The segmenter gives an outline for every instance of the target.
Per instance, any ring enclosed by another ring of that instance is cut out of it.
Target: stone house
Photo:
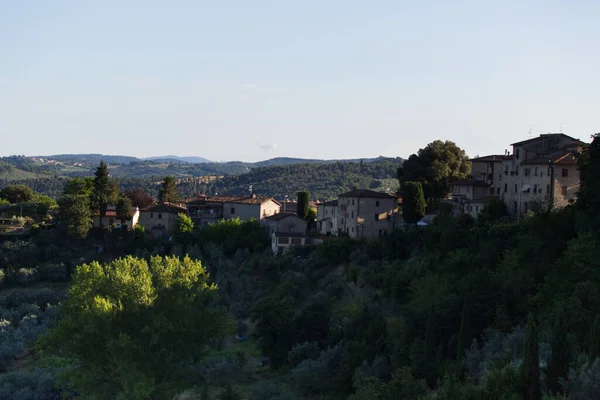
[[[249,196],[202,196],[186,201],[186,206],[189,215],[197,228],[202,228],[221,219],[239,218],[242,220],[247,220],[254,219],[263,222],[265,218],[279,213],[282,204],[270,197],[251,195]]]
[[[179,213],[187,214],[187,208],[171,203],[161,203],[156,205],[150,206],[140,210],[139,224],[144,227],[146,232],[150,235],[156,238],[171,235],[176,231]]]
[[[105,215],[102,219],[102,224],[100,224],[100,216],[98,212],[94,218],[93,227],[100,227],[101,225],[104,227],[112,226],[114,224],[121,224],[121,220],[117,218],[116,210],[116,206],[110,204],[107,208]],[[138,207],[133,207],[131,212],[132,216],[127,221],[126,219],[124,223],[129,229],[133,229],[138,223],[140,215],[140,211]]]
[[[272,249],[274,253],[285,252],[290,246],[303,246],[311,240],[306,236],[307,230],[307,221],[299,217],[296,213],[282,212],[265,218],[264,223],[272,242]]]
[[[553,134],[543,134],[538,137],[512,144],[513,148],[513,155],[502,162],[502,172],[504,180],[501,189],[501,196],[507,206],[510,215],[517,217],[530,211],[532,202],[537,202],[552,208],[564,207],[576,198],[580,183],[580,177],[576,159],[576,154],[584,143],[563,133]]]
[[[398,207],[399,201],[398,197],[386,193],[363,189],[355,189],[348,192],[338,195],[338,235],[344,234],[354,238],[366,238],[375,237],[392,231],[395,227],[395,221],[398,217]]]
[[[318,232],[322,235],[328,235],[337,236],[339,228],[338,223],[338,200],[333,200],[327,202],[321,203],[317,205],[317,228]]]

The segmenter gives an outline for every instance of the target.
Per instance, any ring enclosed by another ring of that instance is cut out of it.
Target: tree
[[[180,201],[180,197],[176,183],[173,177],[168,176],[164,178],[161,189],[160,189],[158,194],[158,198],[160,202],[165,202],[176,203]]]
[[[107,399],[170,399],[193,379],[202,383],[202,378],[197,373],[197,365],[207,352],[207,348],[213,340],[233,331],[233,325],[224,311],[215,309],[210,306],[218,287],[210,283],[208,274],[199,261],[195,261],[186,256],[182,259],[175,257],[151,257],[149,262],[129,256],[103,264],[95,262],[79,266],[73,277],[73,283],[60,313],[60,319],[39,342],[39,348],[70,360],[77,366],[66,371],[67,382],[84,398]]]
[[[189,233],[193,231],[194,224],[192,220],[189,216],[184,213],[179,213],[178,215],[177,226],[177,232],[180,233]]]
[[[592,326],[590,336],[588,349],[589,356],[593,359],[600,358],[600,315],[596,315]]]
[[[20,185],[11,185],[7,186],[0,191],[0,197],[8,201],[13,204],[18,203],[25,202],[29,202],[33,201],[35,197],[35,192],[29,187],[24,185],[18,184]]]
[[[402,210],[405,222],[416,225],[425,215],[426,208],[426,204],[421,183],[419,182],[405,182],[403,187]]]
[[[480,225],[490,224],[504,217],[508,216],[508,212],[506,204],[502,199],[497,198],[493,198],[486,202],[483,209],[481,211],[477,216],[477,223]]]
[[[100,225],[102,228],[103,220],[106,214],[107,206],[110,204],[115,204],[118,198],[118,186],[115,181],[111,181],[109,176],[108,169],[102,159],[94,174],[92,197],[92,206],[94,211],[98,211],[100,216]]]
[[[127,197],[120,197],[116,205],[116,217],[120,220],[122,225],[124,225],[125,221],[129,220],[132,216],[132,204],[131,200]]]
[[[540,384],[539,351],[539,347],[535,323],[532,317],[530,315],[525,334],[524,356],[521,368],[521,374],[524,387],[523,398],[525,400],[541,400],[542,398]]]
[[[41,195],[36,195],[34,200],[37,205],[37,211],[36,209],[37,214],[42,215],[46,215],[50,210],[55,210],[58,206],[57,202],[51,198],[47,196]]]
[[[310,199],[310,193],[307,191],[302,191],[297,193],[297,199],[298,197],[297,206],[297,213],[299,217],[305,219],[308,217],[309,213],[310,205],[309,207]]]
[[[59,220],[66,232],[68,236],[72,237],[85,238],[92,226],[93,220],[90,208],[90,198],[85,194],[65,194],[58,200],[59,210]]]
[[[142,189],[138,188],[134,188],[129,190],[124,193],[126,197],[128,197],[131,201],[133,206],[142,209],[153,205],[155,201]]]
[[[565,390],[562,387],[560,380],[568,378],[569,368],[569,352],[568,337],[569,327],[566,320],[565,312],[561,306],[556,314],[555,321],[552,333],[551,346],[551,356],[548,365],[547,376],[549,393],[556,395],[561,394],[565,394]]]
[[[436,140],[409,157],[398,170],[397,176],[401,186],[401,192],[404,193],[404,186],[406,182],[417,181],[422,183],[425,197],[430,203],[437,199],[446,197],[450,192],[450,188],[449,181],[459,179],[466,179],[470,175],[471,169],[471,165],[466,153],[453,142],[447,141]]]
[[[468,343],[468,331],[470,312],[470,302],[468,296],[465,296],[463,303],[463,307],[462,311],[461,320],[460,330],[458,339],[457,356],[457,360],[462,366],[464,355],[464,350]]]
[[[273,367],[278,368],[286,362],[288,352],[292,347],[294,343],[294,303],[289,297],[273,296],[268,296],[258,303],[252,311],[252,319],[256,321],[255,334],[258,339],[258,346],[264,355],[270,358],[270,362]]]

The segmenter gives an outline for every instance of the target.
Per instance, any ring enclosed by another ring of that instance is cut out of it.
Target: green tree
[[[523,384],[523,400],[541,400],[542,398],[540,384],[539,351],[539,346],[537,334],[537,331],[533,317],[532,318],[530,315],[525,334],[524,356],[521,368],[521,373]]]
[[[66,371],[67,383],[84,398],[105,399],[169,399],[189,385],[191,379],[203,380],[197,374],[197,364],[206,354],[211,341],[233,331],[233,325],[224,311],[213,309],[210,305],[217,291],[216,285],[210,283],[208,274],[199,262],[186,257],[182,259],[174,257],[151,257],[149,262],[129,256],[104,264],[96,262],[79,266],[73,277],[73,282],[60,313],[60,319],[39,342],[39,347],[48,352],[72,361],[74,367]]]
[[[591,359],[600,358],[600,315],[596,315],[591,329],[589,341],[589,348],[588,352]]]
[[[69,237],[85,238],[92,226],[93,220],[90,203],[90,186],[88,181],[79,178],[69,181],[65,186],[64,192],[58,202],[59,210],[59,221]]]
[[[132,217],[132,204],[131,200],[127,197],[120,197],[116,205],[116,216],[121,222],[124,225],[126,221]]]
[[[94,174],[92,197],[92,204],[93,210],[99,212],[100,220],[100,226],[102,227],[104,217],[105,217],[107,208],[109,204],[115,204],[118,198],[118,186],[115,181],[111,181],[106,164],[101,159],[101,161]]]
[[[174,177],[166,176],[163,181],[160,190],[159,188],[158,198],[159,202],[165,202],[176,203],[180,201],[180,197],[178,189]]]
[[[51,198],[47,196],[41,195],[36,195],[34,202],[38,205],[36,210],[37,214],[42,215],[46,215],[50,211],[57,209],[59,204]]]
[[[297,213],[299,217],[305,219],[308,217],[309,213],[310,205],[309,207],[310,199],[310,193],[307,191],[302,191],[297,193]]]
[[[425,216],[426,204],[421,183],[419,182],[405,182],[403,189],[402,207],[403,217],[406,223],[412,224],[416,224]]]
[[[0,190],[0,197],[8,201],[13,204],[18,203],[26,202],[30,202],[34,200],[35,196],[34,191],[30,187],[20,184],[18,185],[10,185]]]
[[[402,195],[404,192],[404,185],[406,182],[417,181],[422,182],[425,198],[430,202],[447,196],[450,192],[450,188],[449,181],[457,179],[466,179],[470,175],[471,169],[471,164],[464,150],[458,147],[454,142],[446,141],[436,140],[409,157],[398,170],[397,176],[400,182]]]
[[[470,321],[470,306],[471,304],[468,296],[465,296],[463,303],[463,306],[461,318],[461,322],[458,340],[457,353],[457,360],[462,366],[464,356],[465,348],[469,342],[468,329]]]
[[[551,356],[548,365],[547,373],[548,387],[550,393],[555,395],[560,394],[566,394],[559,380],[568,378],[569,366],[569,344],[568,337],[569,327],[567,323],[565,313],[561,306],[557,312],[552,333],[551,346]]]
[[[177,225],[177,232],[179,233],[183,233],[183,234],[192,232],[194,227],[194,224],[192,220],[189,216],[184,213],[180,213],[178,214]]]

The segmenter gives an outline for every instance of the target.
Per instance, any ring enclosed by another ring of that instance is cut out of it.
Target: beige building
[[[99,227],[101,226],[106,227],[111,226],[115,224],[119,225],[121,224],[121,220],[117,218],[116,209],[115,205],[108,205],[105,216],[102,219],[102,225],[100,219],[99,212],[94,219],[93,227]],[[128,220],[125,220],[124,224],[130,229],[134,228],[138,223],[140,215],[140,211],[138,207],[132,207],[131,216]]]
[[[532,202],[541,203],[552,208],[564,207],[576,198],[580,182],[580,177],[576,162],[575,155],[584,143],[563,133],[556,134],[543,134],[538,137],[512,144],[513,150],[512,156],[502,162],[503,185],[501,189],[501,196],[506,204],[510,215],[517,217],[530,211]]]
[[[282,212],[265,218],[264,222],[272,241],[272,249],[275,254],[286,251],[292,246],[303,246],[309,243],[312,243],[311,239],[307,237],[307,221],[297,216],[297,213]]]
[[[214,196],[210,197],[204,196],[188,200],[186,203],[188,213],[194,222],[196,227],[201,228],[206,226],[221,219],[226,219],[239,218],[243,220],[255,219],[262,222],[265,218],[279,213],[281,206],[279,202],[270,197],[252,195],[250,196]]]
[[[184,207],[170,203],[160,203],[140,210],[139,224],[144,227],[146,232],[152,236],[157,238],[173,234],[176,231],[178,218],[178,214],[181,213],[187,214],[187,209]]]
[[[317,228],[319,233],[323,235],[328,235],[337,236],[339,228],[338,221],[338,200],[333,200],[328,202],[317,204]]]
[[[398,198],[392,195],[365,189],[356,189],[339,195],[338,206],[338,235],[345,234],[354,238],[364,238],[375,237],[392,231],[395,226],[395,221],[398,217]]]

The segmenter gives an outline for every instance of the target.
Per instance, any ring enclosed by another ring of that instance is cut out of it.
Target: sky
[[[585,141],[600,130],[600,51],[600,2],[593,0],[371,0],[311,0],[297,1],[275,0],[184,0],[162,1],[0,0],[0,155],[43,155],[73,153],[117,154],[144,157],[163,155],[200,156],[216,161],[233,160],[254,161],[275,157],[331,158],[407,157],[435,139],[452,140],[470,156],[504,153],[511,143],[544,133],[561,131]]]

